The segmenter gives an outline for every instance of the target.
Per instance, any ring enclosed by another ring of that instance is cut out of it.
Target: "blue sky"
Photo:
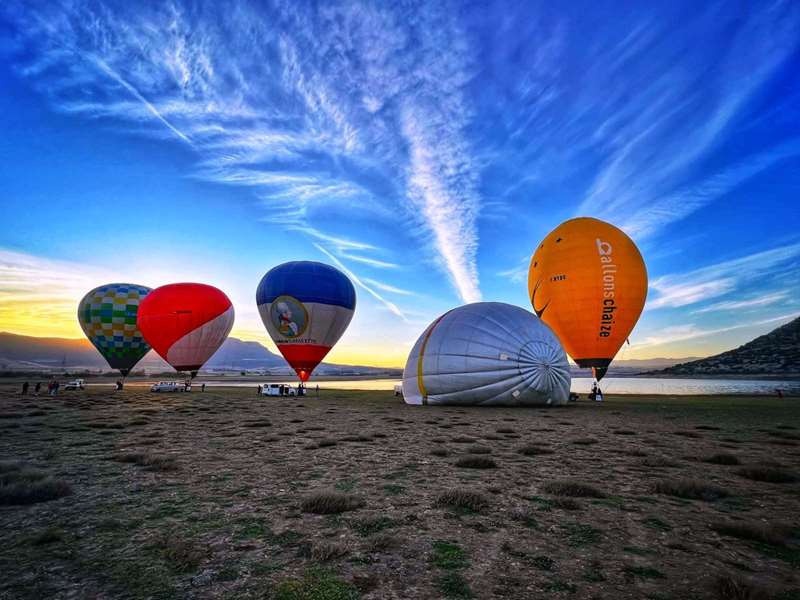
[[[732,3],[511,3],[97,2],[12,2],[0,6],[0,193],[3,223],[0,235],[0,329],[38,335],[81,335],[73,316],[75,303],[87,288],[113,279],[152,285],[187,279],[215,284],[230,295],[237,311],[235,335],[265,341],[253,294],[265,270],[285,260],[314,258],[345,268],[357,283],[358,313],[332,359],[401,365],[413,341],[431,320],[454,305],[484,299],[529,306],[525,280],[528,258],[540,239],[563,220],[583,214],[614,222],[634,238],[646,259],[651,284],[647,307],[622,358],[705,355],[733,347],[800,314],[800,7],[792,2],[752,3],[745,14]]]

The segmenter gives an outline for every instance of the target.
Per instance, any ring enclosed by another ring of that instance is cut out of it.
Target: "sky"
[[[0,330],[35,336],[82,337],[75,315],[78,300],[96,284],[119,281],[155,286],[182,280],[215,284],[232,298],[237,315],[232,335],[271,346],[257,312],[254,290],[266,270],[288,260],[318,260],[341,268],[357,285],[356,317],[328,360],[401,367],[412,344],[433,318],[458,305],[479,301],[502,301],[530,308],[526,280],[530,254],[546,234],[567,218],[587,215],[615,223],[635,240],[647,264],[650,286],[645,311],[618,359],[707,356],[739,345],[800,315],[800,2],[715,3],[525,2],[115,2],[6,0],[0,11]]]

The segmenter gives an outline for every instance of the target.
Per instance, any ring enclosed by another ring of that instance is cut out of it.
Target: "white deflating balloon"
[[[571,378],[567,357],[558,338],[546,324],[533,314],[519,307],[503,303],[485,302],[466,305],[449,311],[434,321],[419,338],[410,353],[403,374],[403,397],[407,404],[456,405],[562,405],[568,402]]]

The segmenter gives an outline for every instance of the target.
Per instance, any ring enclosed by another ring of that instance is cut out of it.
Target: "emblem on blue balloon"
[[[273,325],[279,334],[289,339],[293,339],[302,336],[306,330],[308,325],[308,312],[302,302],[291,296],[287,295],[281,295],[272,302],[270,309],[270,314]]]

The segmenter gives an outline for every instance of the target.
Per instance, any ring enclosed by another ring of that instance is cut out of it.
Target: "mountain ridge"
[[[681,363],[652,373],[648,375],[783,375],[792,376],[800,374],[800,316],[791,321],[734,349],[715,355],[686,363]]]
[[[107,363],[88,340],[51,337],[35,337],[0,331],[0,371],[78,369],[110,371]],[[258,342],[229,337],[204,366],[203,371],[212,370],[278,370],[289,374],[293,372],[284,359]],[[355,365],[346,365],[322,362],[317,369],[317,374],[335,374],[339,372],[356,370],[364,374],[384,373],[396,369]],[[152,350],[136,365],[135,370],[158,371],[171,371],[172,367]]]

